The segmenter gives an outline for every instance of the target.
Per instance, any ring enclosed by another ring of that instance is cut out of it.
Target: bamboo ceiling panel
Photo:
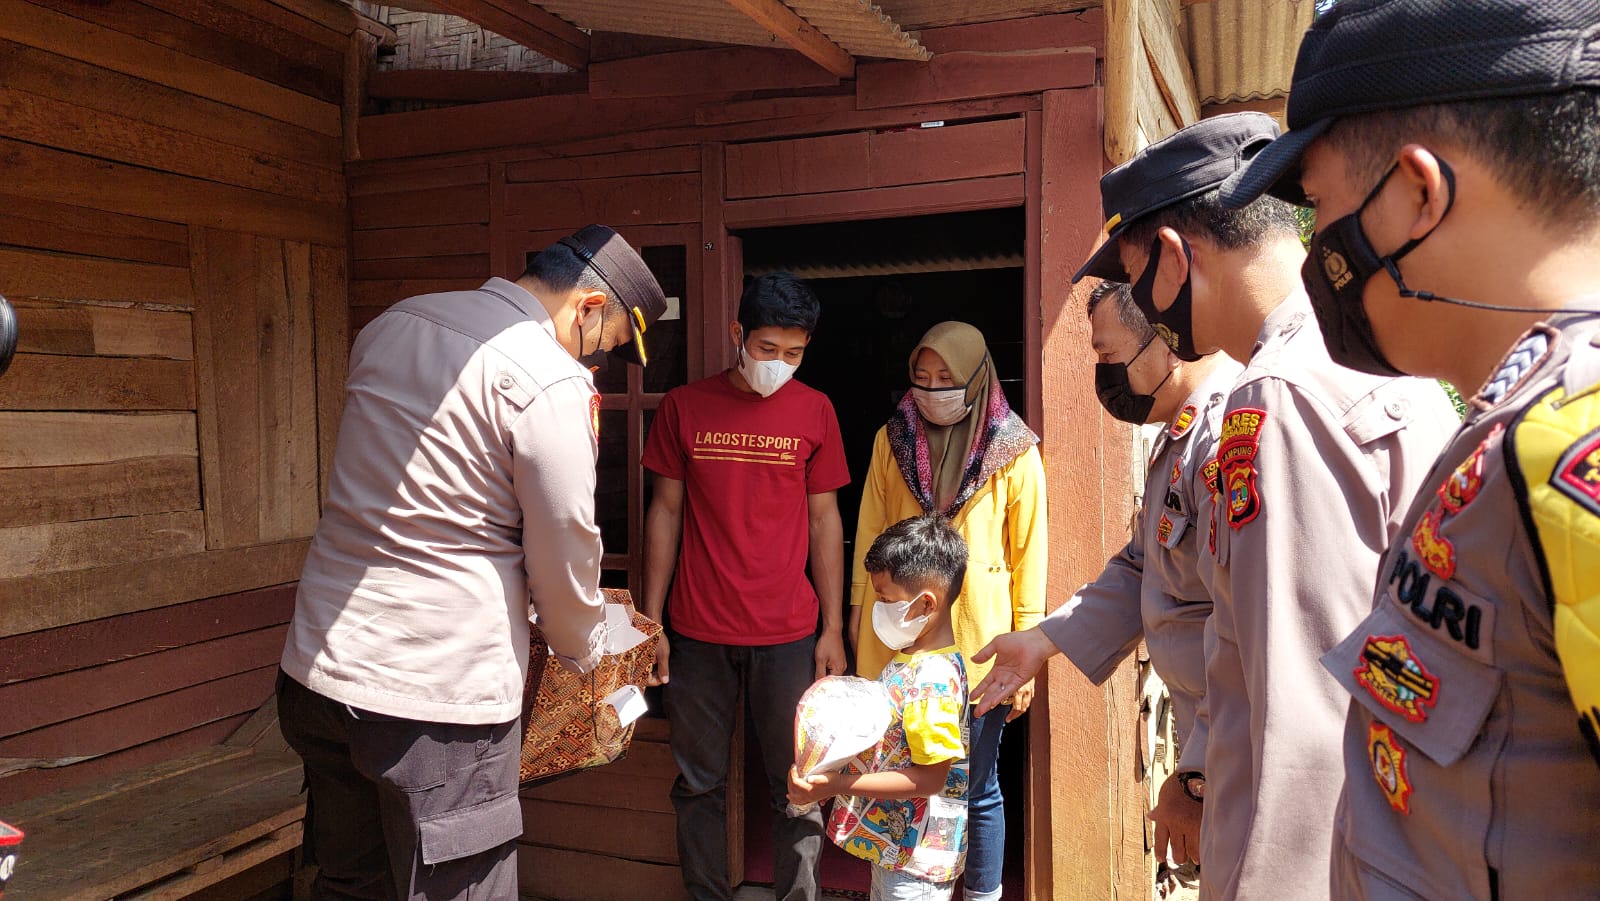
[[[764,47],[788,47],[786,43],[723,0],[540,0],[539,6],[579,27],[593,31],[610,31]],[[890,16],[868,0],[785,0],[798,15],[853,56],[904,59],[926,59],[930,56],[913,35],[902,30]]]
[[[1186,7],[1185,42],[1202,104],[1263,99],[1287,95],[1299,43],[1314,18],[1315,0],[1215,0]]]

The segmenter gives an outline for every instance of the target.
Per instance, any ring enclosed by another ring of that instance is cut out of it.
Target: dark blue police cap
[[[1279,135],[1277,123],[1265,114],[1248,112],[1224,115],[1201,120],[1143,149],[1132,159],[1106,173],[1100,181],[1107,240],[1072,278],[1074,283],[1087,276],[1118,281],[1131,281],[1118,256],[1117,239],[1132,223],[1149,214],[1217,187],[1241,168],[1259,150]]]
[[[1352,0],[1341,0],[1307,30],[1298,52],[1287,108],[1288,132],[1261,152],[1222,188],[1222,203],[1237,209],[1266,193],[1300,205],[1306,202],[1299,184],[1300,160],[1306,148],[1343,116],[1431,104],[1556,93],[1579,87],[1600,87],[1600,0]]]

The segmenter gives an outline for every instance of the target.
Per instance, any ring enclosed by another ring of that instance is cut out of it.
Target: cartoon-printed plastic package
[[[797,706],[795,729],[797,770],[803,776],[842,770],[851,759],[872,748],[882,739],[892,720],[892,712],[888,696],[879,681],[847,676],[827,676],[813,684],[802,696]],[[790,804],[788,810],[791,816],[803,815],[816,805],[799,806]]]

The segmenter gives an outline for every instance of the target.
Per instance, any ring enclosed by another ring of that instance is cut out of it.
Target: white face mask
[[[921,596],[912,600],[894,603],[879,601],[874,604],[872,612],[872,623],[874,631],[882,643],[890,649],[899,651],[913,643],[920,636],[931,616],[931,612],[907,621],[904,617],[919,600]]]
[[[949,426],[959,422],[969,414],[971,407],[966,401],[966,388],[961,386],[938,389],[929,389],[914,385],[912,391],[913,401],[924,419],[936,426]]]
[[[738,371],[752,389],[762,397],[769,397],[785,385],[794,375],[798,367],[780,360],[754,361],[744,350],[740,344],[739,353]]]

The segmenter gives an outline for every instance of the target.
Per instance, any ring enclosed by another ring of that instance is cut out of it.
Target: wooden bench
[[[26,832],[16,871],[7,887],[7,901],[52,901],[56,899],[182,899],[300,847],[303,813],[300,759],[287,748],[278,729],[275,704],[271,699],[224,744],[118,775],[115,779],[36,798],[4,810],[4,818]]]

